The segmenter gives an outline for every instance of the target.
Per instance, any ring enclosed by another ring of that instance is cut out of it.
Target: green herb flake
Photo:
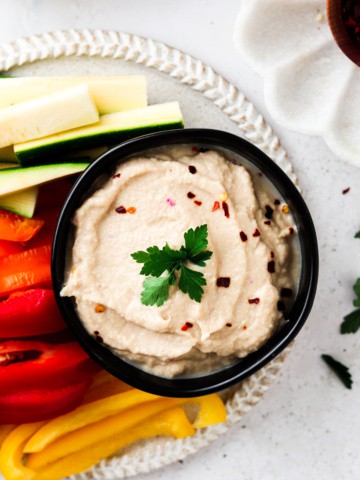
[[[184,240],[185,244],[178,250],[174,250],[167,244],[161,249],[156,246],[150,247],[145,251],[140,251],[134,252],[131,256],[137,263],[144,264],[139,274],[149,276],[143,283],[143,290],[141,294],[141,302],[145,305],[154,306],[152,305],[162,306],[169,297],[169,287],[175,285],[176,276],[175,272],[180,271],[178,286],[183,293],[188,294],[191,299],[200,302],[204,291],[202,287],[206,285],[206,280],[203,274],[199,271],[190,269],[186,266],[189,262],[205,268],[206,262],[212,257],[212,252],[205,250],[208,245],[208,233],[207,224],[188,230],[184,235]],[[165,272],[169,273],[165,276],[160,276]]]
[[[358,231],[355,235],[354,239],[355,238],[360,238],[360,231]]]
[[[324,354],[320,356],[323,360],[329,367],[337,376],[347,389],[351,389],[353,381],[348,367],[347,367],[338,361],[333,358],[332,356],[325,354]]]

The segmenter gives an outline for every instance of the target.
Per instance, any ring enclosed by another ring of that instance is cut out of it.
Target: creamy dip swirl
[[[212,370],[259,349],[274,332],[282,318],[282,310],[294,290],[294,254],[289,237],[294,234],[292,217],[274,192],[264,187],[260,178],[243,167],[229,162],[221,153],[214,151],[198,152],[196,148],[174,147],[166,150],[135,158],[119,165],[113,177],[85,201],[75,214],[75,241],[72,249],[70,271],[61,295],[75,297],[78,313],[87,330],[126,359],[138,363],[144,369],[166,377]],[[183,243],[184,231],[204,224],[208,226],[208,249],[214,253],[204,268],[190,265],[203,273],[207,282],[200,304],[192,300],[175,286],[170,287],[170,298],[160,307],[143,305],[140,299],[145,277],[140,274],[141,266],[132,259],[131,253],[156,245],[161,247],[168,243],[171,248],[178,249]],[[283,288],[286,294],[283,300],[280,295]]]

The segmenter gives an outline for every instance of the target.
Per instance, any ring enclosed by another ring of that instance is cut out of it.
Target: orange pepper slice
[[[44,221],[39,219],[29,219],[4,210],[0,210],[0,239],[5,240],[21,242],[25,242],[29,240],[40,230],[44,223]]]

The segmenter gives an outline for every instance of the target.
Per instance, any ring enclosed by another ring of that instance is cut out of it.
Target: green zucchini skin
[[[183,128],[184,125],[182,121],[165,124],[144,126],[137,128],[135,127],[128,130],[104,132],[89,136],[84,136],[40,146],[34,149],[24,150],[16,152],[16,156],[21,166],[26,167],[42,164],[51,164],[56,163],[60,156],[80,150],[99,147],[111,146],[136,137],[159,131],[177,129]],[[61,158],[61,164],[65,159]]]

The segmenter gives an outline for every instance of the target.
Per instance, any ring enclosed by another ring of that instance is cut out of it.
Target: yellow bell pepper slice
[[[138,390],[132,389],[132,390],[115,395],[80,406],[71,412],[67,414],[57,417],[49,422],[32,437],[26,445],[24,451],[26,453],[32,453],[41,451],[45,447],[60,437],[89,424],[98,422],[105,418],[119,413],[138,404],[151,401],[160,397]]]
[[[86,471],[101,460],[113,454],[122,448],[136,441],[152,437],[158,435],[173,436],[177,438],[182,438],[193,435],[195,431],[183,411],[179,406],[160,413],[121,435],[116,435],[111,437],[104,442],[99,442],[95,443],[91,446],[62,458],[39,470],[35,480],[57,480],[70,475]],[[32,454],[29,457],[30,461],[32,456],[38,454]]]
[[[0,450],[4,441],[11,431],[15,429],[16,425],[13,425],[9,424],[7,425],[1,425],[0,428]]]
[[[0,452],[0,471],[6,480],[31,480],[35,477],[36,472],[24,466],[22,462],[23,454],[23,448],[29,438],[40,428],[44,425],[44,421],[35,423],[21,425],[12,430],[3,442]]]
[[[225,422],[227,417],[225,405],[219,396],[215,394],[211,394],[206,396],[189,399],[187,403],[196,403],[199,407],[199,411],[195,420],[193,423],[193,427],[197,429],[220,423]]]
[[[166,398],[146,403],[107,418],[95,423],[88,425],[66,434],[49,444],[40,451],[28,457],[27,466],[33,469],[38,469],[65,456],[77,451],[90,447],[94,444],[102,441],[107,442],[109,438],[115,435],[122,435],[129,429],[155,415],[162,411],[183,403],[184,399],[174,399]]]
[[[128,391],[132,389],[129,385],[117,380],[113,380],[115,381],[108,382],[90,389],[85,395],[83,399],[82,404],[86,404],[114,395]]]
[[[41,432],[45,431],[48,440],[51,434],[55,436],[54,431],[47,431],[47,426],[55,421],[49,422],[45,427],[37,432],[29,441],[24,451],[28,453],[34,453],[28,457],[27,466],[34,469],[38,469],[61,458],[71,454],[82,449],[90,448],[93,444],[102,441],[106,443],[111,436],[118,435],[124,435],[130,429],[151,417],[166,409],[179,405],[190,403],[199,405],[200,408],[194,423],[194,428],[199,428],[221,422],[226,419],[226,411],[223,402],[216,394],[189,399],[179,398],[163,398],[139,405],[109,417],[103,419],[97,422],[86,425],[62,435],[57,435],[55,440],[50,442],[46,442],[46,447],[36,450],[37,453],[30,452],[30,447],[34,439],[38,440],[36,445],[39,445],[42,439]]]

